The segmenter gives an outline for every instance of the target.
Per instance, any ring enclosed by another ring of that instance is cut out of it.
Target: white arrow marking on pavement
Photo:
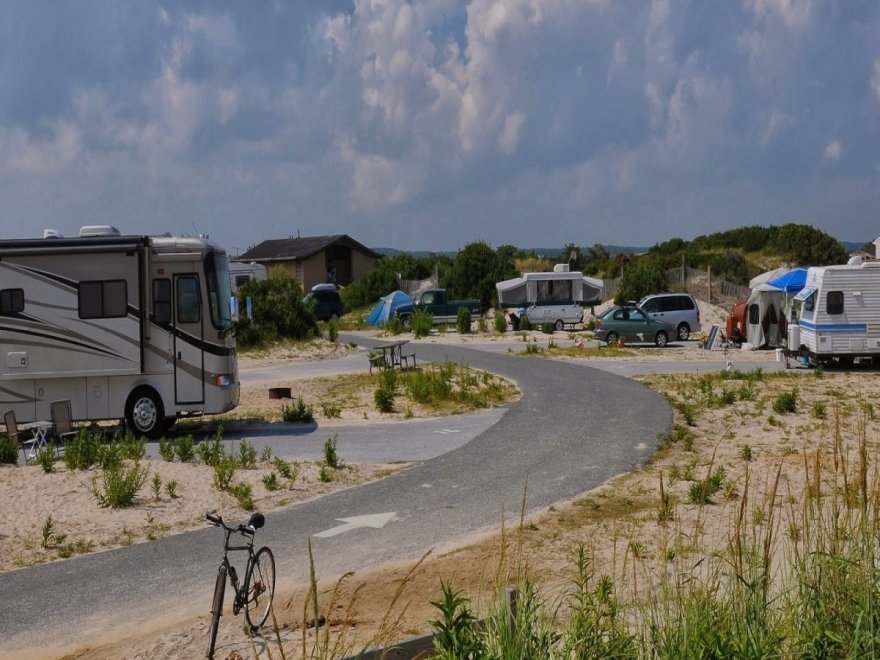
[[[379,529],[383,527],[396,516],[396,512],[390,512],[388,513],[371,514],[347,518],[336,519],[344,524],[314,534],[315,537],[326,538],[334,536],[361,527],[369,527]]]
[[[443,429],[439,430],[435,430],[434,432],[440,434],[447,434],[456,433],[460,432],[460,429]]]

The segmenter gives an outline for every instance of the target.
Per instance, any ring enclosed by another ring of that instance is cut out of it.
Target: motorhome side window
[[[844,310],[844,299],[842,291],[828,291],[826,299],[826,312],[831,315],[842,314]]]
[[[0,315],[12,315],[24,311],[24,298],[23,289],[17,289],[8,289],[0,290]]]
[[[201,320],[200,309],[199,290],[198,279],[190,276],[185,276],[177,278],[177,321],[180,323],[197,323]]]
[[[156,323],[161,324],[171,324],[172,307],[171,284],[170,280],[166,278],[162,278],[153,280],[153,311]]]
[[[102,318],[114,318],[125,317],[127,313],[127,286],[125,280],[110,280],[106,281],[96,281],[80,282],[78,300],[79,317],[83,319]]]

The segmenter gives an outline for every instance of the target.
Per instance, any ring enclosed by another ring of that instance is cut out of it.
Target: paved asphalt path
[[[271,546],[275,553],[280,584],[306,583],[308,574],[306,541],[311,536],[319,580],[383,563],[416,559],[428,548],[440,548],[498,527],[503,515],[511,524],[518,520],[524,490],[526,511],[532,512],[576,496],[644,462],[672,422],[672,411],[662,397],[629,379],[589,367],[441,345],[417,345],[418,362],[451,360],[506,376],[519,384],[524,395],[493,425],[466,444],[388,478],[268,514],[266,527],[257,534],[257,543]],[[156,541],[1,574],[0,656],[16,657],[16,649],[64,644],[85,644],[128,622],[202,613],[207,621],[215,572],[221,553],[221,534],[211,527]],[[342,518],[375,514],[394,514],[383,528],[360,527],[334,535],[315,535],[338,527]],[[356,338],[364,346],[380,342]]]

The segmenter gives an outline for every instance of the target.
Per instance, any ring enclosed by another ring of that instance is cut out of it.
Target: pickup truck
[[[413,304],[402,305],[397,308],[395,313],[405,325],[409,324],[414,313],[420,310],[432,314],[434,324],[440,324],[445,323],[452,324],[456,323],[459,308],[466,307],[471,315],[471,319],[475,320],[480,314],[480,305],[478,300],[471,300],[449,301],[446,289],[429,289],[422,292]]]

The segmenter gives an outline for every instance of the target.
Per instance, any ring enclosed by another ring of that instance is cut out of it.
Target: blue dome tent
[[[411,297],[401,290],[396,290],[380,299],[371,311],[367,319],[367,323],[372,326],[383,325],[387,322],[389,318],[392,318],[397,307],[404,304],[410,304],[413,302]]]

